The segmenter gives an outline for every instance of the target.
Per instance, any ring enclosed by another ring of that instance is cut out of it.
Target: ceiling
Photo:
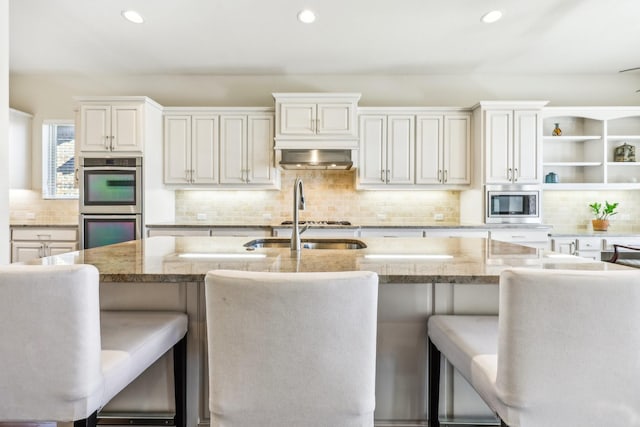
[[[256,0],[10,0],[10,72],[16,73],[225,74],[415,74],[532,73],[609,74],[640,65],[640,0]],[[133,24],[122,19],[121,10],[135,9],[145,17],[145,24]],[[306,7],[315,11],[318,19],[312,25],[296,21],[297,12]],[[493,9],[503,10],[503,19],[493,24],[483,24],[479,17]]]

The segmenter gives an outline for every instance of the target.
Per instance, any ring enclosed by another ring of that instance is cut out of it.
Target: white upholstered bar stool
[[[373,426],[373,414],[375,406],[375,364],[378,276],[371,272],[301,273],[262,273],[218,270],[209,272],[206,277],[206,297],[211,426],[260,427],[328,427],[358,427]]]
[[[164,312],[99,311],[99,274],[96,268],[89,265],[47,266],[23,265],[0,266],[0,346],[0,422],[32,422],[43,421],[72,422],[76,425],[96,425],[99,410],[160,357],[173,348],[174,354],[174,380],[176,388],[176,415],[173,421],[176,426],[184,426],[186,361],[184,336],[187,330],[187,318],[184,313]]]
[[[429,427],[439,426],[438,411],[440,354],[444,356],[466,379],[501,420],[502,426],[519,427],[623,427],[640,426],[640,270],[619,271],[542,270],[515,268],[502,272],[500,279],[499,316],[434,315],[428,321],[430,375],[429,382]]]

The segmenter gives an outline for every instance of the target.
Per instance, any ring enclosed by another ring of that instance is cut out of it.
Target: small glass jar
[[[555,123],[555,126],[552,132],[552,135],[555,136],[560,136],[562,135],[562,131],[559,126],[559,123]]]

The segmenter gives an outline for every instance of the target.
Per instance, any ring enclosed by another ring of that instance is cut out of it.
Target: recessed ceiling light
[[[485,23],[493,23],[501,19],[502,15],[503,15],[501,11],[497,10],[494,10],[487,13],[481,17],[481,21]]]
[[[306,24],[312,23],[315,21],[316,17],[315,13],[310,10],[307,9],[300,11],[297,16],[298,20],[303,23],[308,23]]]
[[[124,18],[129,21],[133,23],[140,24],[144,22],[144,20],[142,16],[136,11],[132,10],[123,10],[121,13]]]

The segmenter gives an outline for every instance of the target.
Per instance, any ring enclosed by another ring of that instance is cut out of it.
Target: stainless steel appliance
[[[83,214],[81,217],[81,245],[83,249],[86,249],[134,240],[142,239],[142,215],[138,214],[128,214],[124,215],[118,214]]]
[[[80,158],[80,179],[79,183],[80,203],[80,213],[86,214],[93,213],[101,214],[108,213],[138,214],[142,212],[142,158],[138,157],[126,158],[85,158]]]
[[[142,238],[143,205],[142,158],[138,157],[118,158],[91,158],[85,157],[80,159],[80,243],[82,250]]]
[[[541,223],[541,211],[540,213],[541,192],[540,187],[536,185],[486,185],[485,200],[486,213],[485,222],[490,224],[501,223],[516,224]]]

